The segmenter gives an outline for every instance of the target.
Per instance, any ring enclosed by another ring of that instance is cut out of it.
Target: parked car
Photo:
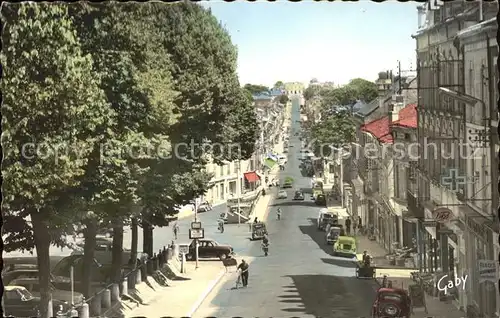
[[[202,203],[198,206],[198,211],[197,211],[198,213],[205,212],[212,210],[212,207],[209,202],[206,201]]]
[[[98,236],[96,238],[96,242],[95,251],[112,251],[112,246],[113,240],[109,238]],[[84,248],[84,242],[79,242],[76,246],[71,255],[79,255],[83,254]]]
[[[94,251],[94,260],[92,263],[92,286],[104,286],[110,281],[112,258],[112,253],[109,251]],[[51,273],[58,278],[63,277],[69,281],[71,266],[74,268],[74,277],[75,289],[78,290],[82,283],[82,278],[83,254],[75,254],[63,258],[57,263]],[[122,267],[126,269],[130,268],[130,262],[131,250],[123,250],[122,255]],[[54,284],[57,289],[70,290],[70,286],[69,282],[64,284],[60,283]],[[147,254],[138,251],[137,259],[138,261],[147,259]]]
[[[372,317],[377,318],[393,318],[400,317],[409,318],[411,315],[411,301],[409,296],[406,290],[398,288],[379,288],[375,300],[372,306]]]
[[[337,240],[334,244],[333,251],[333,256],[338,256],[352,258],[356,258],[357,256],[357,251],[356,242],[354,238],[353,237],[345,236],[339,236]]]
[[[26,270],[24,269],[31,270],[36,270],[38,269],[38,265],[34,264],[23,264],[13,263],[15,264],[10,264],[3,269],[3,274],[9,272],[16,270]]]
[[[278,193],[277,198],[280,199],[287,199],[287,192],[284,190],[280,190]]]
[[[78,306],[84,302],[84,295],[78,292],[73,292],[73,300],[71,291],[62,290],[58,289],[51,283],[49,283],[49,289],[53,299],[60,300],[71,304],[72,300],[74,305]],[[9,285],[25,287],[32,295],[36,297],[40,297],[40,284],[38,278],[19,278],[11,281]]]
[[[303,201],[304,199],[304,194],[300,191],[296,191],[294,197],[293,201],[294,200],[299,200]]]
[[[20,269],[7,272],[2,275],[2,280],[4,285],[8,285],[13,281],[17,279],[21,279],[28,278],[38,279],[39,277],[39,272],[38,268],[32,268],[30,269]],[[69,279],[65,279],[62,277],[58,277],[55,275],[50,274],[50,281],[53,283],[61,283],[70,282]]]
[[[221,260],[223,260],[230,256],[234,255],[234,249],[229,245],[221,244],[211,239],[199,239],[198,242],[198,252],[199,258],[218,258]],[[186,255],[186,260],[195,260],[196,251],[195,250],[195,241],[193,240],[189,246],[189,251]]]
[[[24,286],[4,286],[3,301],[4,316],[25,317],[39,317],[39,306],[41,301],[40,297],[34,297]],[[54,317],[61,307],[62,307],[64,313],[68,312],[71,308],[70,304],[66,302],[55,299],[52,301]]]

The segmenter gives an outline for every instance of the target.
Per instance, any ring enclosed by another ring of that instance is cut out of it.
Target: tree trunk
[[[137,264],[138,240],[138,222],[137,218],[133,217],[131,221],[131,250],[130,263],[133,267],[131,268],[135,268]]]
[[[97,219],[88,219],[83,222],[86,227],[84,231],[84,253],[81,273],[74,271],[75,278],[74,276],[75,281],[78,281],[77,288],[84,295],[87,300],[92,296],[92,270],[96,265],[94,262],[95,249],[96,245],[97,225]]]
[[[142,221],[143,235],[143,252],[148,254],[147,255],[152,258],[153,252],[153,229],[152,225],[148,222],[144,220]]]
[[[120,283],[121,279],[121,272],[123,264],[122,260],[123,246],[123,223],[121,219],[117,219],[113,221],[113,236],[112,257],[112,261],[111,278],[113,283]]]
[[[50,236],[48,223],[48,219],[43,211],[33,211],[30,213],[32,222],[34,238],[34,244],[36,249],[39,274],[39,281],[40,295],[41,299],[39,309],[41,318],[49,318],[52,310],[49,311],[50,292],[49,287],[51,267],[50,266],[50,256],[49,252],[50,244]]]

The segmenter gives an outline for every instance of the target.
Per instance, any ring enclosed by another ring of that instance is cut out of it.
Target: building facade
[[[494,317],[498,311],[498,274],[491,276],[487,269],[496,259],[494,238],[498,237],[498,222],[494,220],[493,207],[498,206],[497,185],[498,175],[496,149],[498,139],[491,131],[497,122],[497,114],[494,106],[495,64],[498,48],[491,40],[496,32],[496,24],[492,19],[498,11],[498,3],[457,1],[419,9],[420,31],[416,34],[418,69],[418,121],[417,136],[420,147],[418,166],[418,193],[406,192],[410,214],[419,220],[417,233],[421,258],[419,265],[423,271],[445,273],[451,276],[469,275],[471,280],[464,290],[453,290],[454,303],[472,316]]]
[[[285,83],[284,86],[285,93],[289,95],[289,96],[294,95],[302,95],[305,89],[305,87],[303,83],[299,82],[287,82],[289,83]]]

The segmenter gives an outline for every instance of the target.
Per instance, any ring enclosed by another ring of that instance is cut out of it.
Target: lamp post
[[[195,269],[198,269],[199,267],[199,244],[198,239],[195,239]],[[199,198],[196,198],[194,201],[195,204],[194,205],[195,212],[194,214],[195,222],[198,222],[198,214]]]
[[[237,162],[237,169],[238,193],[237,202],[238,220],[238,226],[240,226],[241,222],[241,213],[240,209],[241,201],[241,182],[240,169],[241,169],[240,165],[241,163],[239,159]]]

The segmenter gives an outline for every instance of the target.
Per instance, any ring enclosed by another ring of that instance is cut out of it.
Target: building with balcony
[[[468,274],[471,280],[465,291],[453,290],[455,304],[464,309],[469,316],[480,315],[491,317],[497,315],[499,301],[497,289],[498,277],[485,276],[483,267],[493,263],[497,255],[498,221],[493,211],[498,205],[497,182],[498,178],[497,137],[493,132],[498,122],[495,104],[496,62],[499,48],[493,39],[498,29],[494,18],[498,10],[498,2],[477,2],[455,1],[436,5],[430,3],[428,7],[419,9],[420,29],[414,37],[417,43],[418,77],[418,119],[417,136],[420,147],[418,166],[418,192],[415,197],[408,197],[409,212],[420,220],[420,225],[425,231],[419,232],[419,250],[422,257],[420,265],[424,271],[441,272],[451,275]],[[447,218],[438,218],[445,209]]]
[[[289,96],[298,95],[302,95],[305,89],[305,87],[303,83],[299,82],[289,82],[284,84],[284,89],[286,93]]]

